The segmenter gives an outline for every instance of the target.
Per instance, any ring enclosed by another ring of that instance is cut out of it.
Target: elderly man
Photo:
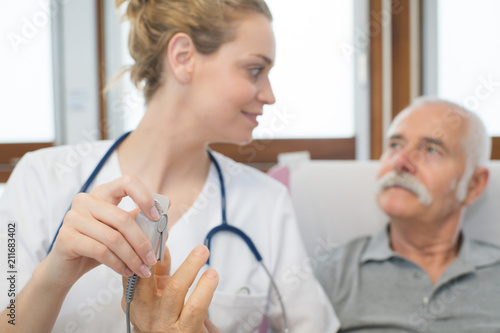
[[[340,332],[500,332],[500,248],[470,239],[460,231],[465,208],[470,205],[480,196],[487,184],[489,175],[486,165],[490,152],[490,141],[482,123],[476,115],[452,103],[441,100],[420,99],[401,112],[389,128],[385,150],[381,158],[378,178],[380,189],[377,198],[379,205],[389,217],[389,225],[374,236],[357,239],[331,252],[331,259],[317,275],[330,298],[341,323]]]

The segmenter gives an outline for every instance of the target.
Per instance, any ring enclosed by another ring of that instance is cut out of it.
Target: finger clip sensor
[[[155,200],[154,203],[160,217],[156,222],[147,218],[142,211],[139,212],[136,218],[138,225],[149,240],[153,246],[158,261],[163,262],[164,259],[165,245],[167,237],[167,231],[168,217],[166,213],[170,205],[170,201],[168,197],[156,194],[152,194]]]
[[[167,235],[167,231],[168,217],[166,213],[170,205],[170,201],[168,197],[157,194],[153,194],[155,208],[156,208],[160,217],[156,222],[147,218],[141,210],[137,215],[136,221],[141,229],[153,246],[156,252],[157,260],[161,262],[164,260],[165,246]],[[132,302],[138,277],[135,273],[134,275],[128,278],[125,293],[126,310],[127,332],[130,333],[130,303]]]

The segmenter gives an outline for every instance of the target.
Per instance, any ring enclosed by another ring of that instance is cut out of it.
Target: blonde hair
[[[161,84],[162,62],[164,52],[171,38],[178,33],[186,33],[192,40],[197,51],[203,54],[210,54],[216,52],[222,44],[234,38],[235,30],[232,24],[246,13],[253,12],[262,14],[272,21],[272,16],[264,0],[128,0],[114,0],[117,8],[128,2],[125,17],[130,22],[129,51],[135,63],[124,71],[130,71],[130,77],[135,86],[142,90],[147,104]]]

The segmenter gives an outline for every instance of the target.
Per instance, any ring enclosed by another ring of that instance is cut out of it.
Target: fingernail
[[[131,270],[127,267],[126,266],[125,272],[125,276],[129,277],[133,275],[133,271]]]
[[[146,265],[142,264],[144,265],[141,265],[139,270],[141,277],[146,278],[151,276],[151,272]]]
[[[150,211],[150,213],[154,221],[157,221],[159,218],[160,217],[158,211],[155,206],[153,206]]]
[[[146,258],[146,260],[148,265],[153,265],[157,263],[155,262],[157,262],[154,254],[152,250],[151,250],[147,253]]]
[[[212,269],[209,269],[206,273],[207,276],[213,278],[217,278],[218,276],[218,272],[217,274],[216,270]]]
[[[202,255],[206,253],[206,248],[203,246],[199,246],[195,248],[193,252],[196,255]]]

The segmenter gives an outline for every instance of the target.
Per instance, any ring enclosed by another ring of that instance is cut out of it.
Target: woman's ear
[[[489,169],[482,167],[476,169],[469,182],[467,196],[465,201],[465,205],[468,206],[475,202],[481,195],[486,187],[488,183],[489,179]]]
[[[184,33],[178,33],[173,36],[168,44],[166,56],[170,69],[174,77],[181,83],[188,83],[191,79],[192,74],[194,67],[195,57],[194,57],[196,49],[191,37]]]

